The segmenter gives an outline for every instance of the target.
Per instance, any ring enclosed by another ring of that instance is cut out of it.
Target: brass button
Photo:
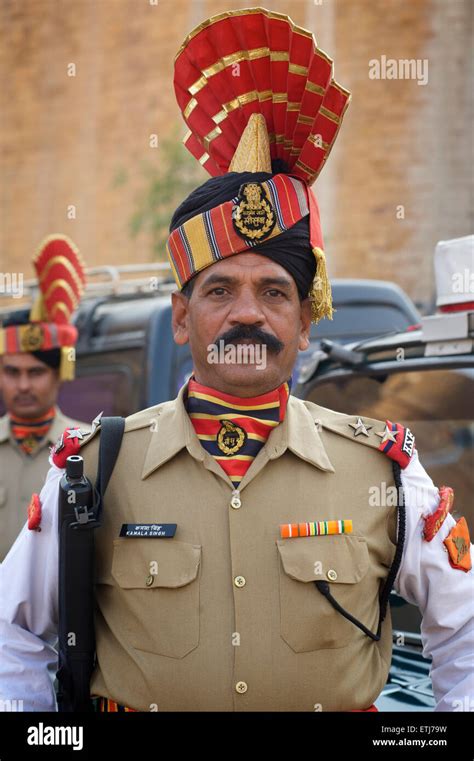
[[[147,576],[146,581],[146,585],[149,586],[153,585],[154,581],[154,576],[150,574],[150,575]]]
[[[235,688],[238,693],[242,694],[246,692],[248,688],[247,684],[243,681],[240,681],[236,683]]]
[[[331,581],[336,581],[338,577],[337,572],[333,569],[329,569],[327,573],[327,578]]]
[[[234,578],[234,582],[235,586],[239,587],[239,588],[244,586],[246,583],[246,579],[242,576],[237,576]]]
[[[233,496],[230,503],[232,508],[234,509],[238,509],[240,508],[242,504],[240,498],[236,496]]]

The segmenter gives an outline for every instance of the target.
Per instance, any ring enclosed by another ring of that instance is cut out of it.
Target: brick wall
[[[2,49],[0,56],[0,170],[0,270],[32,274],[30,259],[41,237],[55,230],[67,233],[77,242],[88,264],[137,262],[152,258],[150,234],[145,230],[132,240],[129,221],[145,185],[144,168],[159,166],[161,138],[184,135],[172,87],[173,57],[187,31],[210,14],[249,4],[235,1],[161,0],[154,6],[145,0],[3,0],[0,6]],[[336,79],[354,94],[335,149],[317,183],[331,272],[340,276],[394,278],[416,299],[429,299],[432,288],[432,250],[437,240],[471,232],[473,203],[472,162],[473,66],[469,63],[472,10],[471,0],[342,0],[266,2],[266,8],[290,14],[296,22],[315,31],[319,44],[336,60]],[[428,59],[429,83],[422,87],[412,80],[370,80],[368,75],[369,59],[392,58]],[[159,134],[159,148],[150,148],[149,135]],[[76,207],[76,219],[68,218],[68,205]],[[398,206],[403,206],[405,219],[396,219]],[[70,63],[76,66],[76,76],[67,76]]]

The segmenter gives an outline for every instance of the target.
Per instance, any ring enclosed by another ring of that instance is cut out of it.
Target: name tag
[[[177,524],[122,524],[120,533],[120,537],[131,538],[137,537],[148,538],[171,538],[175,535]]]

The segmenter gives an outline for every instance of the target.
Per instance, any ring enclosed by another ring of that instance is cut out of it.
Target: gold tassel
[[[36,322],[47,321],[48,317],[45,306],[43,296],[41,292],[39,292],[36,297],[32,307],[30,311],[29,318],[30,322]]]
[[[312,313],[312,322],[317,323],[323,318],[333,319],[334,310],[332,304],[332,295],[331,288],[327,273],[325,255],[322,249],[315,247],[313,253],[316,259],[317,267],[316,273],[310,293]]]
[[[72,381],[75,377],[75,347],[63,346],[60,349],[60,359],[59,376],[61,381]]]

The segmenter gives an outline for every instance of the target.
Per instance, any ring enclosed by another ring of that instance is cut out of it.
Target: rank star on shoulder
[[[384,431],[380,432],[375,432],[375,435],[381,437],[381,444],[385,444],[388,440],[396,443],[396,437],[400,431],[392,431],[386,424]]]
[[[354,429],[354,436],[362,435],[369,436],[369,431],[371,430],[372,426],[363,423],[363,422],[359,416],[356,423],[349,423],[348,425]]]
[[[68,431],[68,434],[67,439],[78,439],[82,440],[87,432],[82,430],[78,428],[79,429],[72,429]]]

